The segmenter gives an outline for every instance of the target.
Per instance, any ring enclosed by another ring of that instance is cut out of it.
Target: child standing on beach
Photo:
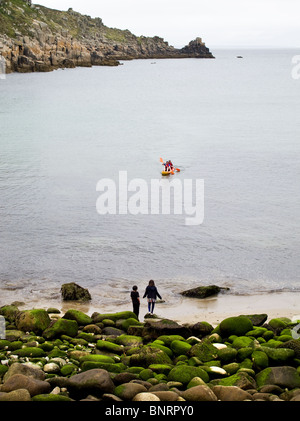
[[[136,315],[138,319],[139,316],[140,299],[139,296],[138,288],[136,285],[132,287],[131,296],[131,298],[133,306],[133,311]]]
[[[162,298],[158,292],[158,291],[153,280],[150,280],[148,285],[146,288],[143,298],[147,297],[148,305],[148,312],[152,314],[153,314],[155,304],[157,296],[161,299],[163,299]]]

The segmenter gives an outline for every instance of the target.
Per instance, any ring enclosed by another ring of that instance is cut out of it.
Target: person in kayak
[[[161,299],[162,299],[157,289],[153,280],[150,280],[148,285],[146,288],[143,298],[147,297],[148,305],[148,312],[152,314],[153,314],[155,304],[157,296]]]
[[[166,161],[165,166],[165,171],[169,172],[173,170],[173,168],[174,168],[172,163],[169,159],[169,161]]]

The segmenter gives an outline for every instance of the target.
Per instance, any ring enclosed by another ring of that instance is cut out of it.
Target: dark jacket
[[[160,299],[162,299],[155,286],[149,286],[149,284],[146,288],[145,293],[143,297],[144,299],[147,295],[147,298],[156,299],[157,295]]]

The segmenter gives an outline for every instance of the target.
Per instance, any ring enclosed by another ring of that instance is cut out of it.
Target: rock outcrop
[[[42,6],[32,5],[31,1],[15,0],[0,0],[0,54],[6,59],[6,72],[45,72],[60,68],[89,67],[96,65],[118,65],[120,60],[124,60],[148,58],[185,58],[189,57],[206,58],[213,58],[213,56],[199,37],[181,50],[171,46],[161,38],[157,36],[153,37],[135,36],[128,30],[122,30],[106,27],[100,18],[93,18],[76,12],[71,9],[64,11],[53,10]]]

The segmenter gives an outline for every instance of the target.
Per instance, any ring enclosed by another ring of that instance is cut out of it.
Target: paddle
[[[160,162],[164,165],[164,162],[162,158],[160,158]],[[179,168],[175,168],[176,171],[179,172],[180,172],[180,169]],[[174,171],[171,170],[171,173],[174,174]]]

